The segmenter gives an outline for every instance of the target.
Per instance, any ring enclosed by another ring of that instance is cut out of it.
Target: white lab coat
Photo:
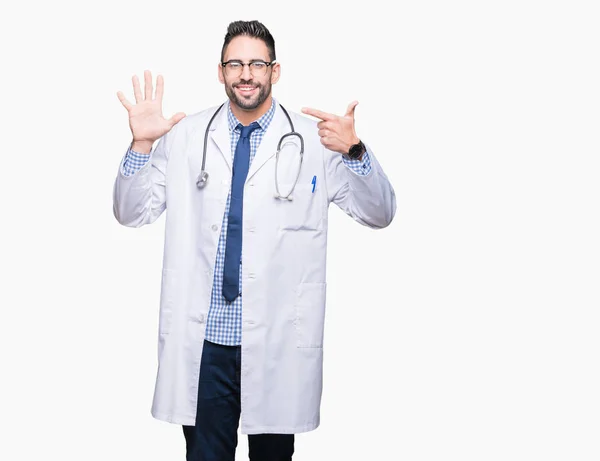
[[[326,251],[329,203],[333,202],[359,223],[374,229],[387,227],[395,216],[396,202],[394,190],[370,148],[372,171],[367,176],[359,176],[342,163],[341,154],[326,149],[320,142],[316,121],[288,110],[296,129],[304,136],[305,150],[300,176],[291,201],[275,199],[275,154],[279,138],[290,130],[285,114],[277,103],[275,114],[250,166],[244,193],[242,275],[241,279],[243,304],[241,364],[241,433],[300,433],[316,429],[320,425],[326,286]],[[216,106],[183,118],[173,129],[158,140],[146,165],[132,176],[124,176],[119,168],[113,190],[114,215],[120,224],[134,228],[153,223],[166,210],[165,233],[158,335],[158,367],[151,413],[154,418],[182,425],[195,425],[199,371],[212,288],[217,247],[232,175],[232,155],[225,105],[213,121],[208,138],[206,168],[210,176],[204,190],[197,189],[196,182],[201,166],[205,129]],[[297,173],[299,143],[292,137],[281,151],[278,172],[281,193],[286,195]]]

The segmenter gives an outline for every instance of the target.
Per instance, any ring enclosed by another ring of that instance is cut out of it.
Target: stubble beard
[[[226,93],[230,100],[239,107],[244,110],[254,110],[264,103],[270,94],[271,88],[270,82],[265,85],[244,81],[240,81],[230,85],[226,85]],[[255,99],[246,99],[237,95],[234,88],[238,85],[252,85],[257,87],[258,93],[255,97]]]

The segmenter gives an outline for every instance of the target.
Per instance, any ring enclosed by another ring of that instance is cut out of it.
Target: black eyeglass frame
[[[222,68],[225,70],[226,65],[232,62],[235,62],[241,64],[242,66],[241,72],[243,72],[243,68],[247,65],[250,69],[251,74],[253,70],[249,67],[254,63],[260,63],[265,64],[268,69],[271,66],[276,63],[276,60],[275,60],[268,62],[259,59],[253,60],[247,63],[242,62],[241,60],[234,59],[226,61],[220,63]]]

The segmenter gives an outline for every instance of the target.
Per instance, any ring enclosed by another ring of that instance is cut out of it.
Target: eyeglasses
[[[229,60],[220,64],[224,69],[227,76],[236,77],[240,76],[242,74],[244,66],[248,65],[249,69],[253,76],[258,77],[262,77],[266,75],[268,67],[274,64],[276,61],[267,62],[260,60],[254,60],[248,63],[244,63],[239,60]]]

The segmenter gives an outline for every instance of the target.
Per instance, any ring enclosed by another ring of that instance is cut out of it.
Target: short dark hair
[[[227,46],[233,38],[243,35],[260,39],[264,41],[268,49],[270,62],[276,59],[274,39],[268,29],[261,22],[254,20],[252,21],[235,21],[230,23],[225,36],[221,54],[221,61],[224,60],[225,51]]]

